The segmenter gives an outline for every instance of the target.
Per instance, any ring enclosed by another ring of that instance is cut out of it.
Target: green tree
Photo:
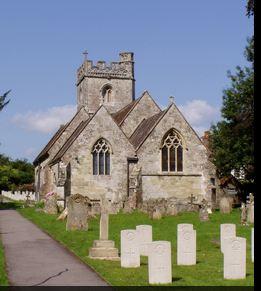
[[[12,91],[10,90],[6,92],[1,96],[0,97],[0,111],[2,111],[2,110],[10,101],[10,99],[6,101],[6,99],[7,95]]]
[[[22,160],[18,159],[14,160],[14,161],[8,157],[2,154],[0,154],[0,190],[14,190],[18,189],[21,185],[33,183],[34,179],[34,166],[25,159]]]
[[[223,91],[223,103],[221,111],[223,120],[219,122],[211,127],[210,144],[214,164],[216,165],[219,176],[223,177],[231,174],[231,170],[235,172],[235,176],[239,178],[244,186],[253,186],[254,182],[254,103],[254,37],[248,40],[248,44],[245,51],[245,57],[251,64],[251,66],[242,68],[238,66],[234,75],[229,72],[228,75],[231,81],[231,87]]]

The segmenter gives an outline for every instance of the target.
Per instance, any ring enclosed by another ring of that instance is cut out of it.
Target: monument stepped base
[[[115,248],[115,244],[114,241],[110,240],[94,240],[93,245],[93,247],[89,249],[89,258],[95,259],[106,260],[120,260],[120,258],[118,254],[118,250],[119,249]]]

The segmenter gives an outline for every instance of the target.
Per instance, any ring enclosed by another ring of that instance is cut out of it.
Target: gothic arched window
[[[173,129],[171,129],[164,137],[162,143],[161,149],[162,163],[162,171],[167,172],[182,172],[183,170],[183,149],[182,140],[179,134]]]
[[[105,102],[111,102],[112,100],[112,86],[110,85],[105,85],[102,89],[102,101]]]
[[[93,159],[93,175],[110,175],[110,159],[111,149],[108,143],[103,139],[99,139],[95,144],[93,147],[92,153]]]

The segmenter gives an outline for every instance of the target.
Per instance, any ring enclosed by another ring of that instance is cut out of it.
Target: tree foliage
[[[6,156],[2,154],[0,154],[0,190],[18,190],[21,185],[33,183],[34,179],[34,168],[32,164],[30,163],[25,159],[21,160],[19,159],[13,160]]]
[[[254,15],[254,0],[248,0],[247,3],[246,9],[247,11],[246,15],[249,17]]]
[[[9,100],[6,100],[7,95],[12,91],[10,90],[6,92],[1,96],[0,97],[0,111],[2,111],[2,109],[10,102],[10,98]]]
[[[223,103],[221,111],[223,120],[211,127],[210,144],[214,164],[216,165],[219,176],[222,177],[229,175],[233,170],[237,178],[240,178],[242,183],[253,184],[254,182],[254,133],[253,129],[254,125],[254,37],[248,40],[248,44],[245,51],[245,57],[252,64],[248,67],[240,68],[242,67],[237,66],[235,74],[228,73],[228,76],[231,82],[231,87],[223,91]]]

